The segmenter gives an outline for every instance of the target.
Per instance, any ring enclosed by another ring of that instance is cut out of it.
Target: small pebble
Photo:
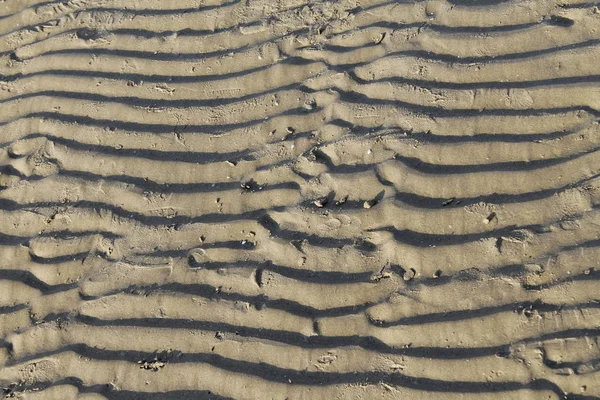
[[[321,208],[325,207],[325,206],[327,203],[327,199],[318,199],[313,202],[313,203],[316,207]]]
[[[488,224],[496,218],[496,213],[493,212],[481,222],[485,223],[483,224]]]
[[[414,278],[416,274],[416,270],[413,268],[411,268],[405,272],[403,276],[403,278],[405,281],[409,281]]]
[[[347,201],[349,196],[347,195],[340,199],[341,200],[336,201],[336,205],[338,206],[343,205]]]

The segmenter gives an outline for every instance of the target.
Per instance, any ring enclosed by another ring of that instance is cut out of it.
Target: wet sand
[[[4,396],[25,399],[588,399],[600,398],[600,304],[599,300],[600,214],[600,12],[596,3],[577,1],[490,0],[408,1],[214,0],[128,1],[122,0],[0,1],[0,377]]]

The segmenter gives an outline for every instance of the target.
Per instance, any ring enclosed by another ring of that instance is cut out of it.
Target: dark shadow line
[[[0,245],[5,246],[9,246],[26,245],[32,237],[24,236],[11,235],[0,232]]]
[[[126,288],[118,289],[109,292],[100,296],[90,296],[82,295],[83,300],[92,300],[103,297],[124,293],[142,295],[173,293],[189,295],[200,297],[215,301],[218,300],[246,302],[252,305],[255,309],[260,310],[267,308],[281,310],[293,315],[312,319],[326,317],[335,317],[361,313],[374,305],[378,304],[378,302],[370,302],[354,305],[320,309],[300,303],[296,301],[283,298],[281,299],[271,299],[264,294],[252,296],[234,292],[223,292],[220,288],[206,284],[188,284],[172,282],[174,283],[159,284],[140,286],[133,285]]]
[[[5,395],[10,396],[21,393],[28,392],[41,392],[56,386],[68,385],[76,387],[80,394],[98,394],[109,400],[235,400],[231,398],[218,395],[209,390],[178,390],[163,392],[144,392],[118,389],[112,384],[108,383],[104,384],[86,385],[79,377],[69,376],[52,382],[48,381],[23,382],[12,384],[3,389]]]
[[[11,246],[21,245],[28,246],[30,241],[35,238],[48,238],[68,240],[71,239],[88,237],[94,235],[101,235],[105,238],[112,239],[118,239],[124,236],[108,231],[95,230],[81,231],[80,232],[67,230],[62,230],[60,231],[47,231],[41,232],[33,236],[22,236],[6,234],[0,232],[0,245],[13,245]],[[2,204],[4,200],[0,199],[0,204]]]
[[[464,310],[456,310],[436,313],[424,314],[407,317],[392,321],[385,321],[368,318],[371,325],[383,328],[399,326],[420,325],[444,322],[453,322],[485,317],[505,312],[514,312],[527,315],[528,314],[538,312],[542,313],[589,309],[596,309],[600,308],[600,303],[595,302],[572,305],[558,305],[545,303],[541,301],[530,301],[526,302],[518,302],[497,306],[483,307],[478,309]]]
[[[15,304],[17,305],[9,306],[0,306],[0,315],[11,314],[19,311],[28,307],[27,304]]]
[[[56,265],[68,262],[80,260],[84,260],[90,255],[90,251],[85,251],[87,252],[82,252],[64,255],[52,257],[41,257],[34,254],[30,251],[30,257],[32,261],[39,264],[48,265]]]
[[[468,165],[450,164],[434,164],[426,162],[414,157],[408,157],[396,154],[394,158],[413,170],[426,174],[443,175],[448,175],[463,174],[485,172],[509,172],[532,171],[567,163],[587,155],[592,154],[598,151],[600,147],[594,147],[594,148],[566,156],[552,158],[523,161],[498,162],[485,164],[472,164]]]
[[[559,7],[565,9],[571,9],[586,8],[590,8],[596,6],[600,6],[600,2],[582,2],[584,3],[568,4],[560,4]]]
[[[385,58],[403,56],[413,57],[430,61],[436,61],[451,64],[482,64],[499,61],[512,61],[538,57],[555,53],[595,46],[600,43],[600,39],[591,39],[566,45],[557,46],[545,49],[535,50],[491,56],[470,56],[464,57],[443,53],[437,53],[425,50],[402,50],[386,53]],[[337,68],[342,67],[366,65],[373,61],[336,65]]]
[[[499,5],[508,3],[515,2],[514,0],[447,0],[452,4],[457,6],[470,7],[486,7]]]
[[[331,372],[299,370],[280,367],[263,362],[252,362],[225,357],[215,353],[183,353],[179,351],[154,353],[131,350],[115,350],[101,349],[82,344],[71,344],[56,350],[35,354],[36,358],[51,356],[70,351],[88,359],[107,361],[126,361],[131,363],[158,358],[165,361],[165,369],[169,364],[190,363],[199,363],[209,365],[220,370],[257,378],[270,382],[298,385],[315,386],[320,385],[375,384],[384,383],[412,389],[431,392],[468,393],[482,393],[516,391],[524,389],[540,390],[542,381],[537,381],[537,387],[532,383],[524,383],[513,381],[492,382],[488,381],[459,381],[443,380],[405,375],[399,372],[370,371],[366,372]],[[543,380],[545,389],[562,392],[559,387]]]
[[[570,275],[556,279],[554,279],[550,282],[541,284],[522,284],[523,288],[529,291],[540,291],[571,282],[592,281],[596,281],[600,280],[600,270],[593,270],[588,272],[584,272],[576,275]]]
[[[420,105],[398,100],[391,100],[372,98],[359,93],[346,91],[336,88],[335,91],[339,94],[340,100],[353,104],[362,104],[392,106],[432,117],[463,118],[486,116],[506,116],[510,117],[517,116],[542,116],[558,114],[581,111],[585,111],[595,116],[600,116],[600,112],[589,106],[583,105],[564,107],[554,107],[534,109],[514,109],[508,108],[502,109],[498,108],[492,109],[447,109],[437,106]]]
[[[110,49],[108,48],[79,48],[51,50],[28,58],[18,59],[20,61],[25,61],[37,58],[58,55],[74,55],[111,56],[127,58],[133,58],[157,61],[201,61],[207,58],[227,56],[234,51],[239,52],[253,48],[246,45],[235,49],[214,50],[201,53],[195,53],[183,52],[173,53],[137,50]]]
[[[112,103],[130,107],[165,108],[215,107],[234,104],[267,95],[284,91],[289,91],[298,88],[299,83],[291,83],[291,84],[278,87],[259,92],[249,94],[238,97],[215,99],[181,99],[175,100],[142,98],[131,96],[107,96],[99,94],[86,92],[78,92],[47,90],[24,94],[0,100],[0,104],[27,99],[41,97],[50,97],[60,100],[80,100],[93,102]]]
[[[217,5],[211,5],[202,7],[168,10],[136,9],[116,8],[102,8],[98,7],[77,9],[70,13],[74,14],[100,12],[117,12],[136,16],[139,15],[153,16],[170,15],[182,13],[184,14],[193,13],[200,13],[216,9],[229,7],[241,2],[241,0],[233,0]],[[21,31],[35,31],[37,27],[42,26],[51,22],[60,20],[61,17],[42,21],[36,24],[21,26],[16,29],[0,34],[0,38],[5,37],[11,34]],[[40,7],[41,6],[35,5],[20,10],[19,12],[27,9]],[[47,2],[44,4],[60,3],[61,2]],[[8,17],[10,16],[3,16],[0,20]]]
[[[324,284],[340,284],[363,283],[372,283],[371,276],[372,272],[355,272],[329,271],[319,271],[296,268],[275,264],[271,261],[260,262],[254,261],[214,262],[196,262],[193,258],[188,261],[191,268],[205,269],[210,270],[218,270],[224,268],[244,268],[257,269],[256,273],[263,271],[270,271],[295,280],[306,282]]]
[[[55,112],[32,112],[9,120],[1,121],[0,126],[4,126],[19,120],[33,118],[49,119],[79,125],[100,127],[112,130],[121,130],[145,133],[190,133],[213,134],[221,133],[225,131],[246,128],[264,123],[272,119],[285,116],[307,115],[320,112],[323,108],[317,107],[310,111],[302,107],[297,107],[278,113],[274,115],[239,123],[219,124],[189,124],[183,125],[161,124],[152,124],[104,119],[96,119],[91,117],[85,116],[66,114]]]
[[[372,231],[386,231],[392,233],[395,241],[404,244],[417,247],[448,246],[477,242],[482,240],[491,238],[519,236],[522,230],[532,231],[538,234],[547,232],[547,225],[536,224],[532,225],[523,225],[519,226],[515,225],[507,226],[503,228],[475,233],[463,234],[435,234],[418,232],[407,229],[398,229],[389,226],[369,230]]]
[[[170,226],[180,224],[189,224],[202,222],[209,223],[227,222],[245,220],[256,220],[266,213],[265,209],[261,209],[242,213],[233,214],[213,213],[196,216],[184,216],[178,215],[170,216],[150,216],[137,212],[127,210],[121,207],[101,202],[90,201],[84,200],[65,203],[59,202],[39,202],[24,204],[20,204],[11,200],[5,199],[0,199],[0,209],[7,211],[53,207],[59,206],[63,207],[68,206],[73,209],[80,208],[86,208],[94,210],[105,210],[110,212],[116,216],[136,221],[149,226]],[[285,206],[271,207],[270,210],[281,211],[285,209]]]
[[[32,288],[39,290],[45,295],[50,294],[67,291],[78,287],[78,282],[65,284],[50,285],[42,281],[29,271],[21,270],[0,269],[0,280],[5,280],[19,282],[23,283]]]
[[[376,134],[381,135],[382,130],[388,135],[395,134],[410,139],[415,139],[424,143],[444,143],[458,144],[475,142],[482,143],[492,143],[496,142],[511,143],[519,143],[540,141],[557,139],[580,132],[590,126],[592,122],[581,124],[573,128],[550,132],[540,133],[524,133],[520,134],[508,133],[481,133],[470,135],[443,135],[433,134],[429,131],[426,132],[404,131],[398,128],[390,130],[384,129],[381,126],[372,128],[356,125],[342,119],[337,118],[328,122],[328,124],[349,130],[356,135],[372,135]]]
[[[256,191],[249,191],[245,190],[240,182],[173,183],[160,183],[146,178],[134,177],[126,175],[101,175],[89,172],[69,170],[59,170],[58,175],[71,178],[84,180],[96,183],[100,181],[120,182],[132,185],[147,191],[162,193],[213,193],[223,191],[228,191],[237,189],[244,193],[267,192],[277,190],[300,190],[299,183],[292,181],[273,184],[266,184]],[[46,176],[23,177],[23,179],[32,182],[40,181],[49,178]]]
[[[598,358],[580,361],[557,361],[549,359],[547,353],[542,347],[541,349],[543,360],[544,365],[549,368],[555,370],[568,369],[577,375],[583,375],[596,372],[600,370],[600,358]]]
[[[323,348],[334,348],[356,346],[369,351],[391,354],[405,355],[412,357],[450,360],[474,358],[497,355],[503,357],[509,356],[512,344],[484,347],[467,347],[459,348],[437,347],[406,347],[398,348],[388,345],[376,338],[369,336],[323,336],[319,335],[307,336],[297,332],[259,328],[253,328],[215,322],[161,318],[102,320],[94,317],[80,316],[75,317],[75,321],[86,325],[102,327],[107,326],[117,327],[121,326],[136,327],[144,327],[162,329],[189,329],[231,333],[243,337],[249,337],[263,339],[308,349]],[[570,329],[520,340],[519,342],[524,344],[541,342],[549,340],[581,337],[599,335],[600,329]]]
[[[404,156],[399,153],[395,153],[393,158],[413,170],[420,173],[436,175],[449,175],[486,172],[510,172],[529,171],[546,168],[569,162],[598,151],[600,147],[593,148],[566,156],[533,160],[523,161],[496,162],[484,164],[435,164],[423,161],[415,157]],[[382,162],[359,164],[335,164],[333,160],[318,148],[311,150],[317,161],[322,163],[327,166],[330,173],[346,174],[363,172],[374,169]]]
[[[202,83],[226,80],[247,75],[251,73],[263,71],[269,68],[277,65],[286,64],[286,59],[278,62],[241,71],[221,74],[188,76],[174,75],[162,75],[152,74],[111,72],[103,71],[75,70],[59,70],[55,69],[38,71],[24,74],[20,73],[4,76],[0,74],[0,78],[8,82],[40,76],[55,75],[69,77],[88,77],[137,82],[168,83]],[[311,64],[306,61],[306,65]]]
[[[565,130],[541,133],[521,133],[517,134],[505,133],[484,133],[460,136],[456,135],[436,135],[429,132],[406,132],[406,138],[415,139],[422,143],[445,144],[483,143],[493,143],[497,142],[504,143],[528,143],[544,141],[549,141],[562,138],[580,131],[575,129],[565,129]]]
[[[325,237],[309,233],[281,228],[279,224],[272,218],[268,215],[264,215],[258,219],[258,223],[270,232],[271,236],[279,238],[290,242],[298,248],[304,243],[314,246],[330,248],[342,248],[345,246],[354,246],[359,250],[369,252],[376,251],[376,246],[365,239],[359,238],[355,239],[343,238]]]
[[[240,0],[230,0],[230,1],[219,4],[205,6],[181,8],[162,10],[164,9],[131,9],[115,8],[111,9],[114,11],[131,13],[141,15],[147,14],[152,15],[156,12],[161,13],[175,14],[182,13],[184,14],[191,13],[203,12],[228,6],[240,3]],[[54,4],[60,5],[62,2],[55,0],[44,1],[24,7],[13,13],[0,16],[0,20],[8,18],[27,10],[35,9]],[[111,10],[110,8],[100,8],[84,8],[75,10],[75,12],[90,11],[96,11]]]
[[[529,202],[548,198],[558,193],[580,186],[585,183],[600,176],[600,173],[594,175],[566,185],[562,186],[558,188],[544,189],[538,191],[516,194],[503,194],[495,193],[473,197],[462,197],[449,199],[447,198],[433,198],[420,196],[412,193],[396,191],[395,195],[395,199],[400,202],[417,208],[430,209],[434,209],[460,207],[476,204],[481,202],[497,204],[509,204]],[[380,178],[381,183],[388,186],[393,186],[393,184]]]
[[[513,277],[518,278],[531,273],[523,264],[511,264],[492,267],[483,272],[478,268],[463,269],[451,275],[443,275],[438,278],[416,278],[407,282],[408,288],[412,287],[416,289],[421,285],[430,287],[441,286],[455,282],[464,282],[479,281],[486,277]],[[522,283],[521,285],[525,290],[534,291],[538,291],[550,288],[554,286],[573,281],[600,280],[600,270],[591,269],[593,270],[576,275],[572,275],[546,283],[537,285]],[[541,255],[539,259],[555,256],[563,252],[574,249],[585,248],[592,248],[600,246],[600,239],[594,239],[576,245],[564,246],[551,253]]]
[[[483,89],[506,89],[531,88],[547,86],[579,85],[600,82],[600,75],[594,75],[574,76],[544,79],[529,81],[493,81],[471,82],[459,82],[437,81],[398,77],[387,77],[370,80],[362,79],[353,71],[347,71],[348,76],[358,84],[387,83],[415,86],[428,89],[472,90]]]
[[[487,34],[511,32],[526,30],[545,24],[551,24],[545,20],[509,25],[487,26],[452,26],[433,23],[425,20],[420,22],[406,23],[400,23],[392,21],[379,21],[358,27],[359,31],[372,28],[379,28],[393,30],[391,31],[405,29],[420,28],[421,32],[429,30],[440,33],[457,34],[488,33]],[[343,53],[345,49],[358,49],[359,47],[354,47],[334,46],[325,44],[324,49],[332,48]]]
[[[229,161],[239,162],[246,161],[253,161],[257,159],[253,154],[256,150],[252,149],[229,152],[205,152],[189,150],[183,151],[170,151],[156,150],[141,148],[119,148],[112,146],[80,142],[76,140],[43,133],[32,133],[19,138],[23,140],[29,139],[44,138],[50,141],[78,151],[91,152],[120,157],[130,157],[141,158],[154,161],[176,162],[180,162],[196,164],[206,164]]]

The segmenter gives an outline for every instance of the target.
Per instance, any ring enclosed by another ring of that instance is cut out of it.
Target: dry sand
[[[40,399],[591,399],[600,397],[600,314],[598,270],[600,227],[600,12],[595,3],[571,0],[442,0],[420,1],[334,0],[73,0],[67,1],[1,0],[0,5],[0,382],[5,397]]]

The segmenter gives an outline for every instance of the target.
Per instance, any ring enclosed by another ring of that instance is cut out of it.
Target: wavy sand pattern
[[[0,3],[0,382],[5,397],[38,399],[600,399],[600,268],[600,4],[571,0],[430,0],[424,1],[334,0],[71,0],[67,1],[5,0]]]

